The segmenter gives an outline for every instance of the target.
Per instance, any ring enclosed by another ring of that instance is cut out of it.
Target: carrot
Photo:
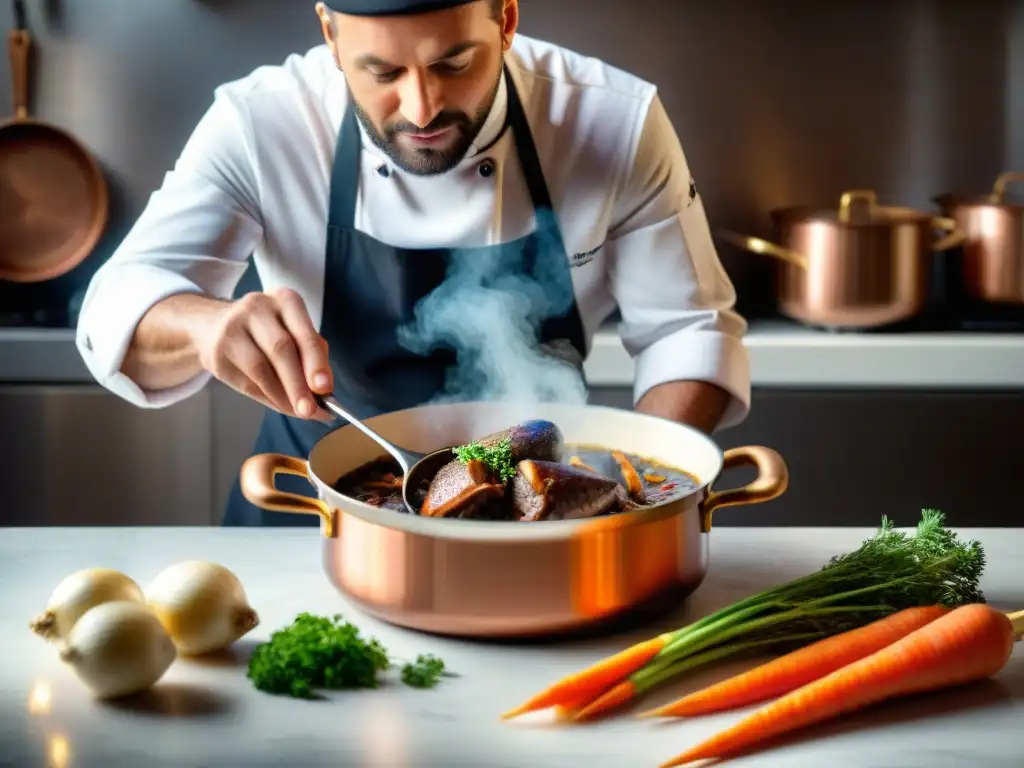
[[[754,651],[769,646],[774,646],[782,642],[798,642],[821,637],[821,632],[789,635],[784,637],[774,637],[718,647],[683,659],[671,668],[672,675],[688,672],[716,661],[748,651]],[[641,692],[632,678],[627,678],[578,710],[571,719],[578,721],[592,718],[624,705]]]
[[[673,637],[673,633],[666,633],[634,645],[579,672],[563,678],[522,705],[504,713],[501,719],[510,719],[526,713],[557,706],[564,707],[563,714],[578,709],[613,685],[644,666],[662,650]]]
[[[639,716],[691,717],[739,708],[787,693],[884,648],[950,611],[946,606],[935,605],[908,608],[844,633],[827,637],[748,671],[696,692]]]
[[[579,710],[586,704],[586,700],[579,701],[556,705],[554,708],[554,715],[556,720],[561,722],[574,720]]]
[[[612,454],[614,460],[619,464],[626,486],[627,490],[632,497],[637,498],[642,498],[643,494],[643,484],[637,471],[633,465],[623,453],[615,450]]]
[[[569,465],[587,471],[597,474],[593,468],[588,465],[584,463],[580,457],[573,455],[569,460]]]
[[[1011,656],[1016,634],[1024,630],[1024,610],[1008,616],[983,603],[974,603],[959,607],[925,625],[892,644],[789,693],[762,708],[730,728],[662,764],[660,768],[669,768],[700,760],[726,757],[748,749],[761,742],[887,700],[959,685],[992,676],[1003,668]]]

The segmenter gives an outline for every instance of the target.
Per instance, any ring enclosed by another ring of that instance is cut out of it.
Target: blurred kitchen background
[[[603,59],[657,83],[681,138],[713,226],[772,239],[771,210],[795,204],[834,208],[846,189],[873,189],[881,202],[937,212],[933,197],[942,193],[976,196],[989,192],[999,173],[1024,169],[1024,0],[880,0],[713,0],[601,2],[590,0],[521,0],[521,31]],[[260,408],[218,385],[167,411],[136,410],[93,384],[72,343],[77,309],[89,278],[116,246],[172,164],[218,85],[321,42],[311,0],[25,0],[33,40],[32,114],[69,130],[100,160],[111,192],[111,210],[105,236],[87,260],[69,273],[40,283],[0,283],[0,437],[6,447],[0,469],[0,525],[214,524],[257,428]],[[780,450],[790,465],[791,485],[787,495],[769,504],[717,514],[718,525],[875,525],[885,513],[902,525],[916,521],[921,506],[944,509],[954,525],[1016,525],[1024,520],[1015,481],[1024,471],[1018,436],[1024,432],[1024,324],[1021,304],[943,306],[938,319],[837,332],[783,319],[776,298],[776,260],[720,243],[750,325],[755,391],[753,412],[745,424],[716,436],[723,446],[762,443]],[[593,401],[629,408],[630,387],[611,335],[604,340],[593,386]],[[939,254],[930,290],[959,297],[967,280],[950,254]],[[0,0],[0,30],[13,23],[11,0]],[[0,79],[0,105],[12,103],[6,66]],[[732,484],[750,475],[740,470],[722,478]],[[252,271],[240,290],[258,288]]]

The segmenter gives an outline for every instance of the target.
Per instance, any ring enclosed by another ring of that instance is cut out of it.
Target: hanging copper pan
[[[1024,181],[1024,173],[1004,172],[998,176],[990,193],[974,198],[964,198],[951,194],[937,195],[934,200],[940,207],[944,216],[954,219],[966,237],[963,247],[963,286],[967,296],[977,301],[1018,305],[1024,304],[1024,203],[1005,201],[1006,188],[1012,183]]]
[[[29,117],[29,68],[32,40],[26,28],[23,0],[15,0],[15,29],[9,33],[8,46],[11,62],[14,118],[0,126],[0,279],[24,283],[45,281],[67,273],[82,262],[93,250],[106,227],[109,211],[109,193],[101,168],[91,154],[66,131]]]
[[[776,243],[727,231],[721,237],[745,250],[778,258],[777,296],[781,312],[790,318],[816,326],[852,329],[879,327],[903,321],[919,314],[927,301],[933,266],[933,253],[955,247],[964,240],[953,221],[909,208],[878,205],[876,193],[870,190],[845,191],[837,209],[788,208],[772,212]]]

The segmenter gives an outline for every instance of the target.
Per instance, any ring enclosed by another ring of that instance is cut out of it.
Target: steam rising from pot
[[[540,258],[535,265],[526,251],[511,246],[483,251],[454,251],[445,281],[415,307],[415,321],[399,329],[399,342],[411,351],[425,355],[438,347],[455,349],[457,363],[449,372],[444,391],[431,402],[451,402],[464,400],[578,403],[587,402],[587,389],[582,370],[582,358],[566,339],[539,347],[538,341],[544,321],[569,311],[575,298],[566,263],[547,263],[555,260]]]

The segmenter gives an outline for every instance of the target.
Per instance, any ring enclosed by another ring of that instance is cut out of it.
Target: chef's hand
[[[334,389],[326,342],[315,330],[300,295],[291,289],[281,288],[267,293],[253,292],[236,301],[222,304],[213,322],[196,342],[201,364],[217,378],[237,391],[286,415],[307,419],[331,420],[331,416],[316,405],[313,393],[328,394]]]

